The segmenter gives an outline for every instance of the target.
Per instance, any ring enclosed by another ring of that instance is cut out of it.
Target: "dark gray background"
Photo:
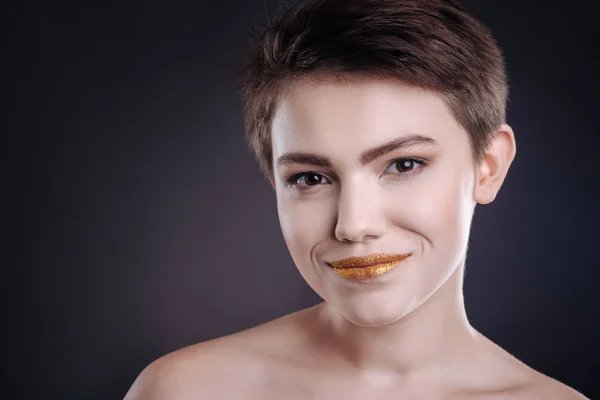
[[[9,5],[3,25],[8,102],[5,108],[4,163],[7,234],[3,283],[1,386],[14,398],[121,399],[139,372],[155,358],[187,345],[242,330],[320,301],[304,282],[290,259],[279,229],[274,193],[262,177],[245,144],[239,101],[234,89],[233,70],[247,41],[244,29],[262,25],[277,3],[271,0],[198,1],[193,8],[143,2],[19,2]],[[559,5],[531,0],[463,1],[464,6],[490,27],[505,53],[512,86],[508,117],[517,135],[518,154],[496,203],[478,208],[472,232],[465,291],[468,312],[473,325],[526,363],[594,397],[600,395],[598,360],[599,249],[598,128],[600,49],[597,2],[571,1]]]

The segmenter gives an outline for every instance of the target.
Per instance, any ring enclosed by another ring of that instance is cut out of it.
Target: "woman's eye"
[[[396,160],[392,163],[388,169],[390,172],[403,174],[408,173],[423,166],[423,162],[419,160],[410,158],[400,159]]]
[[[321,175],[316,173],[303,173],[292,176],[289,180],[288,183],[294,186],[304,187],[315,186],[321,184],[330,183],[327,179]]]

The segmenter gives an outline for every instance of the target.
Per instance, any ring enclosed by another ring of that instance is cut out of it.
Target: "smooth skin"
[[[292,257],[303,278],[325,302],[236,334],[187,347],[156,360],[139,375],[125,399],[456,399],[586,399],[582,394],[528,367],[475,330],[467,319],[462,291],[462,283],[471,222],[476,205],[493,202],[516,154],[515,136],[508,125],[499,126],[482,160],[474,161],[470,139],[439,95],[390,80],[374,80],[355,82],[322,79],[299,81],[282,97],[272,125],[274,172],[271,181],[277,196],[277,206],[282,232]],[[376,253],[411,254],[402,265],[371,281],[357,282],[342,278],[329,267],[330,262],[354,256],[365,256]]]

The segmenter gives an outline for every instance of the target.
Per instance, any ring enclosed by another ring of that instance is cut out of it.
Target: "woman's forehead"
[[[436,93],[390,81],[375,80],[366,82],[310,81],[302,82],[291,87],[281,99],[273,120],[271,133],[274,154],[290,151],[311,151],[336,147],[352,147],[359,151],[405,136],[414,135],[428,137],[443,145],[445,141],[450,144],[464,141],[468,146],[468,139],[466,133],[456,120],[441,96]]]

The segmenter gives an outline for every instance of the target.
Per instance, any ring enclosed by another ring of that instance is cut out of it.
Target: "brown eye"
[[[425,162],[418,159],[410,158],[401,158],[403,159],[398,159],[392,162],[388,168],[387,172],[398,175],[408,175],[425,166]]]
[[[330,181],[326,178],[320,174],[316,173],[306,172],[308,173],[302,173],[292,176],[288,181],[288,185],[295,186],[299,188],[303,188],[312,187],[324,184],[330,183]]]
[[[399,171],[404,172],[412,170],[415,166],[415,164],[414,160],[406,159],[402,160],[400,160],[396,162],[396,166],[398,170]]]
[[[323,177],[317,174],[310,173],[303,176],[306,183],[308,186],[312,186],[317,185],[321,183],[323,179]],[[302,178],[301,176],[299,180],[303,179]]]

